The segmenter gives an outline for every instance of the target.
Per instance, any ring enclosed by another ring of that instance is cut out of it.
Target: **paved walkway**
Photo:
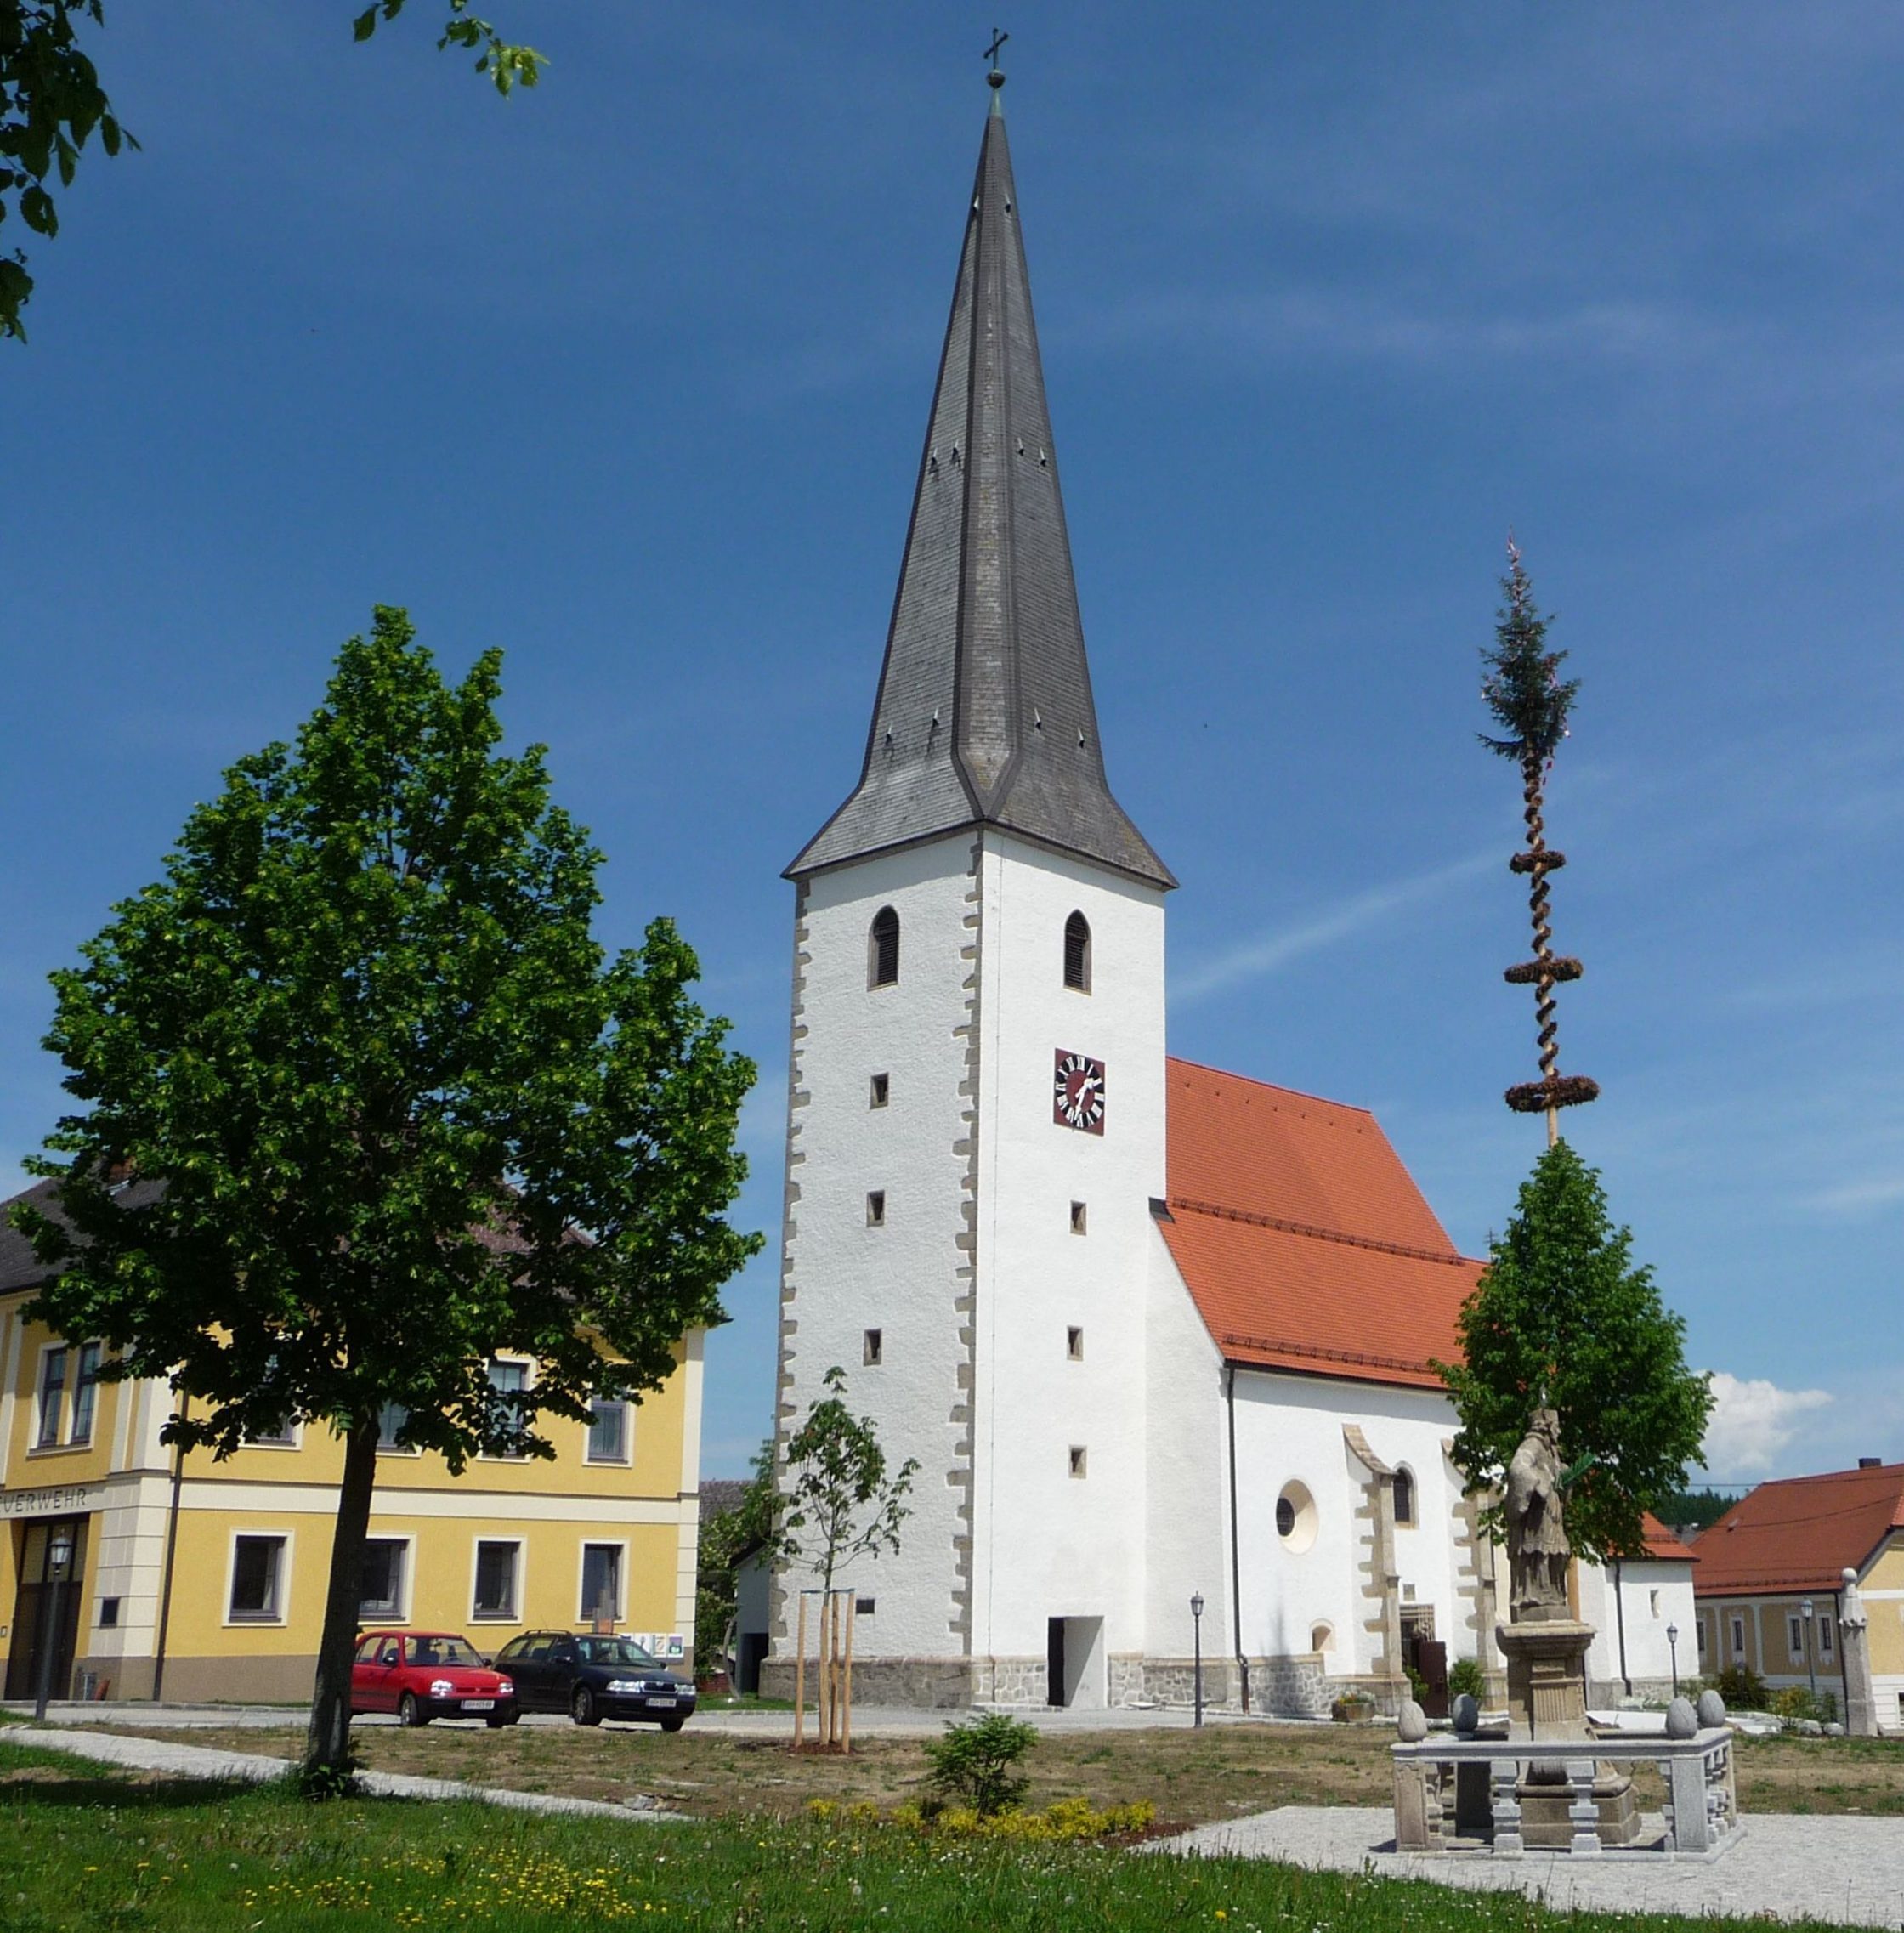
[[[55,1702],[48,1707],[49,1720],[63,1726],[135,1726],[181,1729],[303,1730],[309,1708],[288,1706],[178,1705],[134,1701]],[[1046,1732],[1074,1732],[1188,1727],[1193,1718],[1188,1708],[1089,1709],[1037,1708],[1012,1713]],[[855,1737],[938,1737],[949,1721],[971,1716],[968,1711],[856,1705],[852,1717]],[[690,1721],[696,1732],[713,1729],[752,1737],[790,1737],[794,1715],[786,1710],[703,1709]],[[565,1714],[535,1713],[524,1715],[523,1725],[570,1729],[573,1722]],[[1291,1723],[1302,1722],[1210,1714],[1205,1723]],[[366,1715],[353,1720],[355,1726],[392,1726],[393,1716]],[[30,1701],[5,1703],[0,1709],[29,1716],[34,1708]],[[808,1709],[809,1732],[817,1721]],[[438,1724],[480,1721],[437,1720]]]
[[[1480,1890],[1521,1890],[1556,1908],[1805,1919],[1843,1925],[1904,1927],[1904,1821],[1842,1817],[1750,1816],[1739,1841],[1711,1862],[1624,1856],[1577,1860],[1565,1854],[1536,1853],[1513,1861],[1480,1855],[1431,1857],[1393,1853],[1393,1819],[1387,1809],[1287,1807],[1196,1830],[1162,1846],[1166,1851],[1269,1859],[1312,1868],[1431,1881]]]
[[[96,1762],[186,1777],[264,1783],[280,1777],[291,1768],[292,1760],[144,1738],[128,1737],[97,1730],[10,1729],[5,1736],[35,1748],[64,1752]],[[459,1782],[366,1771],[359,1776],[365,1789],[377,1795],[428,1800],[469,1800],[520,1811],[654,1821],[683,1817],[660,1810],[658,1804],[626,1805],[483,1787]]]

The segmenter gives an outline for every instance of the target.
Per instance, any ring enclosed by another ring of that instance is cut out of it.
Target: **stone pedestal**
[[[1497,1626],[1496,1636],[1505,1661],[1510,1736],[1539,1741],[1583,1738],[1587,1736],[1583,1663],[1595,1633],[1594,1626],[1570,1619],[1537,1623],[1512,1623]]]
[[[1570,1619],[1501,1624],[1495,1632],[1506,1663],[1510,1737],[1542,1744],[1588,1740],[1584,1661],[1595,1634],[1593,1625]],[[1581,1834],[1584,1800],[1578,1770],[1558,1753],[1551,1762],[1529,1765],[1517,1788],[1520,1838],[1527,1848],[1574,1849]],[[1637,1840],[1642,1826],[1630,1778],[1607,1765],[1595,1766],[1590,1790],[1600,1845],[1628,1845]]]

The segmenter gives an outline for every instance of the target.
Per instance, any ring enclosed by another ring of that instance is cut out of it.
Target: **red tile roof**
[[[1759,1484],[1699,1538],[1697,1594],[1703,1597],[1835,1590],[1841,1586],[1844,1567],[1861,1568],[1892,1528],[1904,1527],[1904,1465],[1893,1463]]]
[[[1695,1562],[1700,1562],[1699,1553],[1684,1544],[1672,1530],[1649,1511],[1643,1514],[1646,1556],[1658,1561]]]
[[[1428,1360],[1457,1355],[1455,1318],[1482,1267],[1455,1249],[1372,1115],[1365,1111],[1173,1058],[1166,1063],[1169,1219],[1161,1231],[1204,1321],[1227,1360],[1375,1381],[1440,1387]]]

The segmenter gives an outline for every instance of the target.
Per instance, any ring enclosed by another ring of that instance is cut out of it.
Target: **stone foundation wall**
[[[1593,1708],[1601,1709],[1615,1709],[1628,1694],[1625,1682],[1618,1677],[1606,1680],[1589,1680],[1588,1703]],[[1671,1678],[1652,1679],[1634,1676],[1630,1695],[1663,1706],[1674,1694]],[[1841,1696],[1841,1690],[1834,1680],[1829,1688]],[[1684,1675],[1680,1681],[1682,1692],[1688,1681]]]
[[[1048,1663],[1045,1658],[993,1658],[975,1660],[972,1677],[973,1703],[1013,1709],[1046,1706],[1049,1694]]]
[[[1320,1655],[1315,1653],[1253,1659],[1250,1662],[1253,1709],[1281,1715],[1328,1718],[1334,1698],[1340,1694],[1325,1672]]]
[[[953,1710],[969,1709],[974,1703],[971,1662],[962,1658],[856,1658],[852,1669],[852,1693],[854,1704]],[[769,1658],[762,1663],[759,1688],[762,1697],[791,1700],[795,1692],[795,1662],[790,1658]],[[806,1697],[810,1704],[816,1696],[817,1663],[809,1659],[806,1679]]]
[[[984,1706],[1020,1710],[1048,1703],[1047,1664],[1044,1658],[856,1658],[852,1673],[854,1704],[954,1711]],[[1407,1689],[1385,1678],[1338,1678],[1327,1675],[1319,1654],[1255,1658],[1249,1661],[1251,1709],[1261,1714],[1327,1719],[1334,1700],[1354,1691],[1373,1700],[1376,1711],[1392,1716]],[[1144,1706],[1191,1709],[1195,1700],[1196,1665],[1193,1658],[1146,1658],[1127,1652],[1109,1658],[1108,1704],[1115,1709]],[[1241,1711],[1243,1681],[1235,1659],[1223,1657],[1203,1659],[1204,1704],[1208,1711]],[[765,1697],[791,1699],[794,1686],[794,1664],[788,1658],[768,1658],[761,1666],[760,1692]],[[806,1684],[808,1701],[814,1697],[815,1666],[810,1661]]]

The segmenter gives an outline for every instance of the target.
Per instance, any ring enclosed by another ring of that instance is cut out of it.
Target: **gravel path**
[[[1392,1815],[1384,1809],[1291,1806],[1198,1829],[1159,1848],[1180,1853],[1230,1854],[1346,1872],[1362,1871],[1479,1890],[1519,1890],[1558,1908],[1817,1920],[1839,1925],[1904,1927],[1904,1822],[1850,1817],[1751,1816],[1732,1847],[1710,1861],[1646,1858],[1636,1854],[1576,1860],[1565,1854],[1533,1853],[1515,1861],[1480,1855],[1430,1856],[1394,1854]]]
[[[283,1776],[292,1762],[288,1759],[94,1732],[23,1729],[8,1734],[24,1745],[68,1753],[93,1761],[184,1777],[266,1783]],[[430,1800],[469,1800],[525,1811],[614,1817],[651,1822],[683,1817],[652,1805],[643,1806],[489,1788],[459,1782],[366,1771],[358,1776],[364,1789],[377,1795]]]

